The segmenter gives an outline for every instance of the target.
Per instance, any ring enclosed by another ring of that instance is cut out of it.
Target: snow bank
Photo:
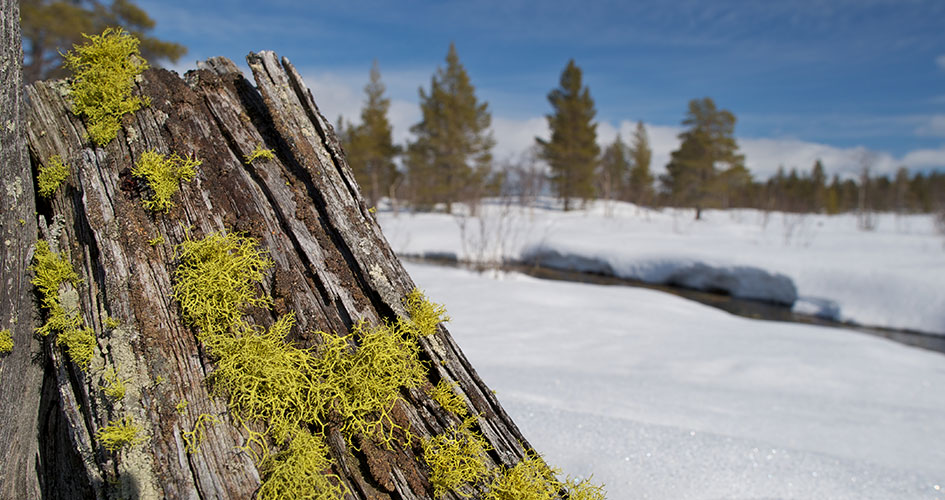
[[[725,291],[735,296],[795,305],[795,311],[860,324],[945,334],[945,248],[930,216],[880,214],[875,231],[859,231],[855,215],[834,216],[769,213],[754,210],[704,211],[702,221],[693,221],[692,210],[653,211],[622,203],[592,205],[589,210],[564,212],[545,199],[541,207],[524,208],[488,203],[481,208],[479,217],[438,214],[377,214],[395,252],[414,255],[439,254],[470,262],[501,262],[541,258],[543,264],[608,274],[657,283],[672,283],[699,289]]]
[[[757,267],[740,265],[732,266],[717,266],[684,258],[674,259],[668,258],[622,262],[611,262],[612,256],[591,257],[579,254],[567,253],[542,245],[524,249],[521,255],[523,263],[556,269],[600,274],[642,281],[647,283],[662,284],[709,292],[726,294],[739,298],[770,302],[787,306],[793,306],[798,297],[797,290],[791,278],[783,274],[770,272]]]

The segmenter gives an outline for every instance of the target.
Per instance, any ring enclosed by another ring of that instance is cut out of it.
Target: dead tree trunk
[[[19,3],[15,0],[0,0],[0,83],[0,156],[0,277],[0,331],[9,332],[14,347],[10,353],[0,353],[0,498],[36,499],[40,497],[37,469],[38,457],[37,421],[42,377],[42,364],[36,361],[41,345],[33,336],[36,315],[27,271],[36,237],[36,225],[33,183],[26,149],[23,92],[21,69],[22,60],[19,21]]]
[[[119,136],[103,148],[93,147],[85,137],[84,121],[73,115],[62,82],[39,82],[29,88],[29,153],[35,168],[57,154],[73,169],[70,177],[49,202],[39,203],[39,219],[49,226],[46,235],[84,280],[77,290],[83,322],[95,329],[95,352],[89,370],[78,369],[53,342],[45,340],[46,365],[39,439],[42,498],[251,498],[262,480],[253,459],[239,447],[246,443],[246,431],[228,420],[225,400],[210,394],[205,379],[215,366],[182,319],[179,305],[171,296],[176,246],[190,236],[237,230],[258,240],[276,264],[261,286],[274,299],[272,311],[254,310],[249,322],[270,326],[278,315],[294,311],[297,320],[292,339],[303,348],[320,343],[315,331],[347,332],[358,319],[374,324],[406,314],[402,299],[414,287],[362,199],[333,131],[292,65],[269,51],[247,57],[257,85],[250,84],[228,59],[210,59],[183,79],[166,70],[148,70],[139,81],[137,92],[150,97],[150,106],[126,116]],[[352,448],[338,430],[329,426],[327,441],[336,464],[331,469],[349,489],[349,498],[402,499],[431,498],[430,469],[419,457],[419,438],[437,435],[459,419],[433,402],[424,389],[404,389],[394,412],[396,423],[414,433],[413,444],[391,450],[359,437]],[[491,446],[489,466],[514,464],[524,456],[527,442],[468,362],[446,329],[440,327],[435,335],[420,339],[431,385],[442,379],[453,380],[471,413],[480,415],[476,426]],[[184,183],[170,212],[154,214],[142,209],[142,186],[129,175],[133,166],[147,150],[195,156],[203,161],[193,182]],[[104,451],[95,433],[124,414],[141,423],[149,440],[118,455]],[[182,434],[193,429],[199,414],[215,415],[222,423],[206,426],[206,438],[198,453],[187,453]],[[103,367],[113,367],[126,382],[127,394],[117,402],[103,395]],[[274,151],[274,159],[247,163],[243,158],[259,146]],[[31,321],[21,316],[17,332],[27,332]],[[27,245],[18,246],[19,262],[25,262]],[[175,411],[180,402],[189,402],[185,412]],[[452,491],[443,498],[461,498]]]

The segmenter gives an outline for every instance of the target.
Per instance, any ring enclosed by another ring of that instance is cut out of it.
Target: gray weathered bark
[[[26,147],[24,128],[25,103],[23,98],[21,41],[18,0],[0,0],[0,130],[0,258],[0,330],[10,330],[14,343],[13,352],[0,356],[0,498],[34,499],[40,497],[37,468],[38,458],[37,419],[42,378],[42,365],[37,361],[40,345],[33,335],[36,315],[27,270],[36,236],[36,222],[33,184]]]
[[[247,57],[257,85],[249,83],[229,60],[216,57],[183,79],[165,70],[148,70],[140,80],[137,91],[150,97],[151,105],[126,118],[119,137],[101,149],[86,142],[83,121],[73,115],[61,82],[39,82],[29,88],[29,150],[35,164],[59,154],[72,168],[71,178],[39,212],[43,221],[63,220],[58,246],[85,280],[77,292],[84,321],[96,330],[97,347],[90,371],[80,371],[48,341],[41,442],[44,498],[250,498],[261,482],[251,457],[237,449],[245,441],[241,429],[228,423],[207,426],[207,439],[196,454],[186,454],[180,433],[192,429],[197,414],[225,415],[225,402],[211,397],[203,379],[214,367],[183,322],[171,292],[175,245],[185,239],[186,230],[197,236],[221,230],[240,230],[259,240],[276,264],[262,288],[274,298],[273,312],[254,311],[253,322],[270,325],[278,314],[296,312],[295,341],[305,347],[317,343],[316,330],[344,332],[359,318],[374,323],[406,313],[400,299],[415,287],[389,246],[361,196],[332,129],[291,64],[267,51]],[[435,404],[422,389],[410,389],[395,411],[396,421],[417,436],[410,447],[390,451],[361,439],[359,451],[351,451],[337,429],[328,435],[336,468],[354,498],[413,499],[433,497],[426,465],[418,459],[420,438],[437,434],[459,420]],[[478,419],[478,428],[493,448],[489,465],[517,463],[528,443],[471,366],[444,327],[436,334],[421,340],[424,357],[429,361],[429,382],[452,379]],[[133,163],[147,150],[194,155],[203,161],[195,181],[184,184],[170,213],[154,215],[142,210],[139,185],[128,176]],[[106,422],[127,414],[144,424],[149,441],[117,456],[103,452],[94,435]],[[101,369],[106,363],[130,381],[125,398],[113,404],[101,394]],[[259,145],[275,151],[276,159],[245,165],[242,158]],[[174,410],[182,399],[191,403],[183,416]],[[107,316],[121,322],[117,329],[104,326]],[[149,245],[149,240],[161,237],[164,243]]]

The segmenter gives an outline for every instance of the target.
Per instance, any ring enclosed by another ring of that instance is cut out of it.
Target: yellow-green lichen
[[[205,425],[212,424],[220,423],[218,419],[211,414],[201,413],[197,418],[191,431],[186,431],[182,433],[182,437],[185,443],[185,448],[188,454],[193,454],[199,452],[199,448],[205,437]]]
[[[348,493],[348,489],[336,475],[330,473],[332,463],[327,445],[318,437],[305,430],[299,430],[289,443],[285,450],[264,459],[259,468],[263,480],[256,497],[259,500],[297,499],[314,500],[340,500]]]
[[[14,345],[11,333],[9,329],[0,330],[0,354],[12,352]]]
[[[270,149],[264,149],[261,145],[257,145],[252,152],[248,155],[244,155],[244,160],[246,164],[252,164],[256,159],[271,160],[275,158],[274,150]]]
[[[436,331],[437,325],[441,323],[450,321],[450,319],[446,314],[445,306],[428,301],[423,292],[415,288],[404,299],[404,304],[407,310],[409,319],[400,318],[401,327],[406,333],[419,337],[433,335]]]
[[[40,294],[40,303],[43,308],[49,311],[62,307],[59,295],[60,286],[67,282],[75,286],[81,281],[69,262],[51,250],[49,244],[43,240],[38,240],[34,260],[29,269],[34,272],[34,278],[30,281],[38,290]],[[40,329],[40,333],[47,334],[51,332]]]
[[[468,419],[460,425],[451,427],[441,434],[422,440],[423,460],[431,467],[430,481],[434,488],[434,496],[439,498],[449,491],[454,491],[463,484],[474,484],[488,476],[489,471],[485,462],[486,453],[491,449],[483,437],[471,429],[472,420]],[[471,495],[456,491],[462,496],[467,497]]]
[[[120,327],[120,321],[112,316],[106,316],[105,321],[104,319],[103,325],[108,329],[114,329]]]
[[[419,317],[386,322],[373,327],[359,321],[347,335],[318,332],[322,341],[317,350],[299,348],[287,340],[294,323],[293,313],[285,315],[268,328],[250,324],[242,318],[250,307],[269,307],[272,301],[257,290],[273,261],[258,247],[255,240],[236,233],[213,233],[200,240],[188,239],[176,247],[180,262],[175,274],[174,293],[186,322],[197,328],[197,336],[215,363],[216,369],[207,377],[212,393],[226,398],[231,415],[250,435],[242,449],[259,461],[264,480],[258,498],[340,498],[343,492],[329,474],[332,462],[319,436],[312,436],[309,429],[323,430],[330,419],[340,423],[342,433],[351,444],[355,435],[393,446],[396,432],[409,442],[410,432],[397,424],[392,414],[404,387],[419,387],[426,378],[426,368],[420,361],[416,336],[430,328],[430,310],[439,318],[438,308],[414,302]],[[264,433],[253,431],[248,424],[263,425]],[[280,450],[270,455],[269,440]]]
[[[458,416],[463,417],[467,416],[468,412],[465,403],[461,397],[454,392],[453,387],[458,385],[445,379],[441,379],[435,387],[430,392],[431,398],[442,406],[446,410]]]
[[[145,440],[138,434],[142,431],[135,423],[132,417],[126,416],[121,419],[116,421],[111,421],[96,433],[96,438],[104,448],[110,452],[117,452],[127,447],[131,447]]]
[[[165,240],[163,236],[160,235],[156,237],[148,240],[148,244],[151,246],[155,246],[163,244]]]
[[[284,340],[294,322],[293,314],[282,317],[267,330],[256,327],[246,327],[235,336],[216,334],[211,338],[205,337],[205,342],[211,349],[211,354],[217,358],[216,368],[208,377],[213,394],[226,396],[231,412],[239,419],[268,422],[272,437],[281,444],[304,424],[318,421],[318,406],[316,402],[323,390],[313,374],[311,354],[306,350],[297,348]]]
[[[67,179],[70,173],[69,167],[63,163],[60,155],[55,155],[49,158],[47,162],[39,166],[37,179],[38,193],[42,198],[48,198],[52,196],[59,187],[63,181]]]
[[[577,481],[569,479],[565,481],[558,480],[559,470],[551,468],[534,452],[528,452],[524,458],[513,467],[500,467],[495,473],[484,500],[554,500],[560,498],[563,492],[567,492],[566,498],[570,500],[604,500],[604,487],[591,484],[587,481]]]
[[[47,321],[37,329],[37,333],[46,336],[52,333],[57,334],[56,344],[65,348],[71,360],[83,369],[87,369],[93,356],[95,344],[94,331],[90,328],[84,328],[84,322],[74,306],[67,309],[63,304],[60,295],[60,287],[67,282],[75,287],[81,282],[68,260],[52,252],[47,242],[43,240],[38,240],[33,262],[29,269],[35,274],[31,282],[37,289],[40,295],[40,306],[47,311]]]
[[[110,367],[103,373],[103,379],[104,385],[101,387],[107,396],[115,400],[119,400],[124,397],[126,390],[125,384],[131,381],[131,379],[122,379],[119,375],[117,369],[114,367]]]
[[[116,137],[121,125],[121,119],[124,114],[134,112],[147,104],[147,100],[132,95],[136,77],[149,66],[140,56],[138,39],[119,28],[108,28],[100,35],[82,35],[89,41],[82,45],[75,45],[72,51],[64,55],[64,66],[72,72],[71,91],[74,114],[86,116],[88,135],[98,146],[104,146]]]
[[[188,401],[184,400],[182,400],[178,402],[178,403],[175,407],[176,410],[178,414],[183,415],[186,413],[188,405],[189,405]]]
[[[224,333],[240,323],[244,310],[249,306],[268,307],[272,299],[256,294],[255,286],[263,280],[265,272],[274,265],[266,252],[259,249],[255,239],[236,233],[213,233],[200,240],[187,239],[176,247],[180,263],[175,272],[174,296],[180,304],[184,320],[199,329],[197,338],[203,341],[212,341],[216,335]]]
[[[557,471],[550,468],[534,453],[528,453],[520,462],[511,468],[503,466],[496,472],[485,500],[554,500],[558,498],[561,485],[556,476]]]
[[[166,212],[175,205],[170,198],[180,190],[180,182],[191,182],[196,174],[195,168],[203,162],[194,158],[185,158],[175,153],[168,156],[150,150],[144,152],[132,170],[132,175],[145,180],[152,193],[150,197],[142,201],[142,205],[147,209],[155,212],[162,211]]]
[[[368,327],[363,321],[356,324],[349,335],[342,336],[321,332],[323,342],[319,349],[319,357],[315,364],[317,375],[316,379],[324,381],[327,388],[327,400],[330,408],[344,418],[342,432],[350,437],[359,434],[374,438],[391,448],[394,439],[394,431],[399,428],[393,421],[391,414],[395,404],[402,398],[400,389],[404,387],[411,388],[419,387],[426,378],[426,369],[419,360],[419,348],[415,340],[396,326],[403,322],[389,323]],[[357,349],[351,349],[356,341]],[[408,440],[410,433],[404,430]]]
[[[57,346],[64,346],[68,355],[72,361],[84,370],[89,367],[94,354],[95,342],[94,330],[90,328],[74,328],[60,332],[57,336],[56,341]]]
[[[569,500],[605,500],[606,494],[603,485],[594,485],[588,480],[579,480],[569,479],[564,482],[565,489],[568,489],[568,496]]]

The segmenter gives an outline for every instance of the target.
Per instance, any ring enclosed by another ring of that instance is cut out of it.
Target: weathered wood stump
[[[150,97],[150,106],[125,116],[119,136],[102,148],[88,142],[84,121],[72,113],[64,82],[39,82],[28,88],[28,148],[34,169],[58,154],[71,169],[71,176],[50,200],[40,200],[36,208],[45,238],[67,258],[84,281],[76,288],[82,320],[95,331],[95,353],[88,370],[78,368],[53,341],[44,341],[45,372],[37,437],[39,480],[43,498],[251,498],[262,482],[254,458],[243,450],[248,431],[227,417],[226,401],[211,394],[205,381],[215,364],[184,320],[171,292],[177,260],[175,246],[189,237],[236,231],[256,239],[275,263],[259,290],[273,298],[272,309],[254,308],[246,321],[266,327],[290,311],[298,320],[289,337],[300,347],[318,346],[316,331],[347,332],[359,319],[374,325],[406,314],[402,298],[415,287],[384,238],[371,210],[365,205],[330,124],[325,120],[292,64],[270,52],[248,55],[255,86],[228,59],[209,59],[183,78],[166,70],[147,70],[138,81],[136,93]],[[405,390],[393,413],[397,424],[412,431],[412,444],[389,449],[366,438],[355,439],[356,449],[330,425],[327,439],[335,465],[332,470],[348,488],[350,498],[416,499],[433,497],[429,468],[420,458],[420,439],[441,433],[459,420],[430,399],[425,387]],[[419,339],[430,385],[444,379],[458,383],[456,389],[478,420],[475,426],[493,449],[488,453],[489,466],[517,463],[529,445],[442,325],[434,335]],[[202,162],[193,181],[184,184],[167,214],[142,209],[145,186],[130,174],[134,165],[147,150],[197,157]],[[148,440],[118,454],[104,451],[95,434],[107,424],[127,414],[141,424]],[[221,421],[205,427],[206,437],[198,452],[188,454],[183,436],[203,413]],[[104,366],[113,367],[126,383],[126,395],[117,401],[102,394]],[[273,150],[275,158],[248,162],[244,158],[258,147]],[[28,317],[21,317],[18,329],[33,328]],[[453,491],[443,498],[461,498]],[[27,377],[24,384],[39,384]]]

